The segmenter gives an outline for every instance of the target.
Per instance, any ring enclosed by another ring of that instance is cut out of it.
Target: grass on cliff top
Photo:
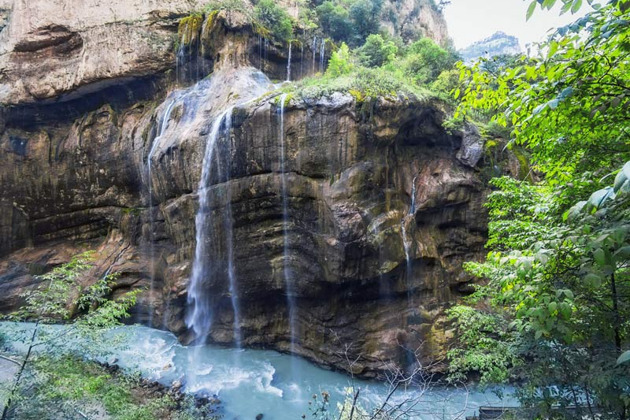
[[[417,86],[391,72],[381,68],[365,68],[361,67],[342,75],[333,75],[328,73],[307,78],[283,87],[283,92],[306,99],[314,99],[329,96],[336,92],[349,93],[359,102],[365,102],[380,97],[394,99],[411,97],[421,101],[427,100],[435,96],[428,88]]]

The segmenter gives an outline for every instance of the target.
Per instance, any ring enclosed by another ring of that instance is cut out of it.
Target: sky
[[[538,8],[530,19],[526,22],[526,12],[531,0],[451,0],[451,4],[447,5],[444,10],[449,33],[454,42],[456,48],[460,49],[485,38],[498,31],[502,31],[519,39],[523,48],[529,43],[542,41],[550,28],[562,26],[570,23],[590,10],[585,1],[580,11],[574,16],[569,12],[559,17],[559,9],[558,4],[553,11],[544,11]]]

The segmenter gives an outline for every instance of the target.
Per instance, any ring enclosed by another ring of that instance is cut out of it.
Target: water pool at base
[[[224,419],[254,420],[258,414],[263,414],[263,420],[300,420],[304,414],[306,419],[312,418],[309,411],[309,402],[314,394],[330,393],[332,407],[343,400],[345,389],[352,386],[361,389],[359,400],[364,407],[379,406],[379,402],[387,395],[388,387],[382,383],[353,379],[348,375],[323,369],[301,358],[266,350],[238,350],[209,345],[201,346],[182,346],[172,333],[139,326],[124,326],[107,333],[111,354],[99,357],[103,361],[114,361],[122,367],[138,371],[144,376],[168,385],[177,380],[182,382],[187,392],[201,392],[214,395],[221,400]],[[390,401],[400,402],[410,398],[416,402],[414,419],[430,420],[463,418],[476,412],[478,407],[483,405],[502,406],[513,406],[516,402],[508,396],[501,399],[492,392],[466,388],[433,388],[427,390],[411,389],[397,391]],[[0,332],[6,335],[12,348],[18,353],[26,350],[25,341],[34,324],[0,322]],[[67,341],[55,342],[55,346],[67,346],[69,350],[77,349],[77,345]],[[43,328],[49,332],[62,327],[48,325]],[[504,392],[508,395],[511,390],[505,387]]]

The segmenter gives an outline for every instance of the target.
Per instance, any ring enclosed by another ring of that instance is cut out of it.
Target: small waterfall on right
[[[323,74],[325,70],[325,54],[326,40],[322,38],[320,46],[320,55],[319,72]]]
[[[407,224],[414,218],[416,203],[416,188],[417,174],[413,179],[412,183],[411,204],[408,213],[401,218],[401,232],[406,261],[406,271],[407,293],[410,305],[412,304],[411,281],[413,273],[413,268],[412,264],[411,253],[413,242],[413,238],[410,238],[407,231]]]
[[[288,201],[287,171],[286,158],[286,149],[284,127],[284,120],[285,102],[288,96],[287,94],[280,95],[279,126],[280,154],[280,161],[282,200],[283,222],[283,273],[285,284],[285,292],[287,296],[287,301],[289,316],[290,340],[290,349],[291,353],[295,353],[295,342],[298,335],[296,320],[296,307],[293,283],[295,279],[291,271],[289,264],[289,259],[290,255],[289,250],[289,239],[288,230],[289,226]]]
[[[291,71],[292,51],[292,44],[293,43],[289,42],[288,53],[287,68],[287,72],[286,81],[291,81]]]
[[[312,51],[312,72],[314,75],[316,68],[316,63],[317,43],[317,36],[314,36],[311,47]]]

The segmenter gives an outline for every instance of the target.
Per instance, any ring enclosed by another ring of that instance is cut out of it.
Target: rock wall
[[[0,289],[4,296],[0,311],[7,312],[19,305],[18,293],[36,283],[36,276],[84,249],[98,249],[95,267],[83,280],[86,284],[108,271],[119,272],[115,295],[133,288],[144,288],[132,320],[170,329],[186,341],[192,340],[186,325],[187,293],[195,249],[195,219],[199,204],[198,186],[211,127],[218,115],[232,105],[231,126],[217,141],[209,185],[210,206],[203,216],[209,228],[204,256],[209,268],[202,281],[213,316],[208,340],[229,344],[235,342],[233,296],[237,294],[243,345],[293,351],[321,363],[370,377],[413,362],[416,354],[426,363],[440,360],[449,335],[443,316],[445,306],[469,290],[471,279],[461,271],[461,262],[481,257],[485,235],[484,188],[476,168],[478,144],[474,130],[450,136],[440,126],[444,115],[439,103],[402,98],[363,103],[341,92],[319,98],[280,94],[258,67],[280,73],[281,53],[256,54],[259,40],[246,24],[216,19],[199,28],[200,50],[214,74],[188,87],[176,86],[173,51],[144,45],[127,55],[124,41],[120,51],[102,47],[104,69],[94,64],[93,33],[119,33],[114,13],[103,13],[100,23],[66,18],[63,30],[49,25],[63,8],[60,0],[32,4],[50,17],[40,16],[20,32],[25,35],[0,57],[5,108],[0,143]],[[169,11],[152,10],[150,2],[125,3],[139,20],[125,23],[127,30],[173,40],[176,17],[187,4],[172,2]],[[296,305],[293,345],[287,292]],[[15,1],[11,13],[26,16],[23,2]],[[13,16],[0,36],[16,33]],[[236,288],[231,290],[227,273],[233,265]],[[35,65],[40,59],[43,82],[38,80]],[[352,367],[347,364],[348,357],[359,360]],[[28,70],[18,77],[18,66]]]

